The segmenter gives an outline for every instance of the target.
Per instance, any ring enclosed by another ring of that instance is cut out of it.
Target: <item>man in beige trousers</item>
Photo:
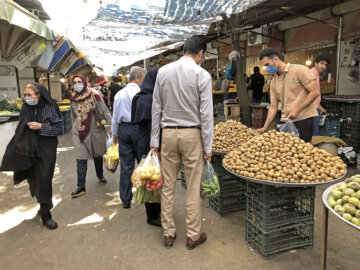
[[[176,234],[176,229],[173,217],[173,202],[176,184],[176,179],[180,169],[180,164],[183,163],[187,188],[186,201],[187,249],[192,249],[206,241],[207,235],[201,231],[203,200],[200,195],[200,183],[204,165],[204,159],[210,161],[212,154],[213,120],[212,87],[210,74],[200,67],[206,48],[206,43],[201,37],[191,37],[184,42],[184,56],[177,61],[163,67],[159,70],[153,95],[151,145],[153,151],[157,152],[160,145],[160,132],[162,128],[161,153],[161,163],[164,181],[161,194],[161,215],[164,232],[164,244],[167,248],[172,247]]]

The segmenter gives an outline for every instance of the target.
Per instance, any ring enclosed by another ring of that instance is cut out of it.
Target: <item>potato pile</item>
[[[223,162],[224,166],[235,173],[252,178],[276,182],[295,183],[315,183],[324,182],[339,178],[345,174],[346,166],[339,157],[335,157],[323,150],[316,148],[312,145],[288,133],[279,132],[272,130],[260,136],[255,137],[237,149],[229,153],[224,157]]]
[[[259,136],[258,132],[249,128],[237,121],[232,120],[228,120],[228,121],[217,124],[214,128],[213,142],[212,149],[213,151],[228,152],[242,145],[243,143],[248,141],[255,136]]]

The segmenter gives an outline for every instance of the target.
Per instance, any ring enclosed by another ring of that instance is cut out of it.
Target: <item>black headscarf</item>
[[[21,171],[29,169],[32,165],[31,160],[37,155],[37,143],[38,135],[37,131],[29,129],[26,123],[35,121],[40,123],[41,119],[41,112],[45,105],[48,103],[53,106],[59,117],[61,117],[60,111],[58,105],[51,97],[49,93],[42,84],[33,82],[32,84],[39,90],[40,94],[37,106],[31,106],[25,103],[24,103],[20,112],[19,123],[15,131],[15,134],[7,146],[3,159],[0,171]]]
[[[159,68],[154,68],[147,73],[140,87],[141,91],[134,96],[132,103],[132,123],[139,123],[143,120],[151,120],[152,102],[152,97],[155,85],[157,75]]]

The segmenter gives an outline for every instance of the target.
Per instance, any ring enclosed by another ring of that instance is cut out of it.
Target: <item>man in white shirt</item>
[[[112,130],[113,142],[114,144],[119,143],[119,156],[121,169],[119,191],[121,200],[124,208],[130,208],[132,196],[132,189],[131,176],[133,172],[135,164],[135,158],[137,157],[139,134],[138,125],[134,124],[131,124],[131,107],[133,98],[140,90],[140,86],[145,76],[146,70],[140,67],[132,67],[129,76],[129,82],[125,88],[124,88],[116,94],[114,100],[112,124]]]
[[[207,235],[201,231],[203,200],[200,195],[200,183],[204,165],[204,159],[210,161],[212,154],[213,120],[212,83],[210,74],[200,66],[207,46],[205,41],[199,37],[191,37],[184,42],[184,57],[159,69],[153,95],[151,144],[152,150],[156,152],[160,144],[160,131],[162,127],[161,163],[164,182],[161,192],[161,218],[164,231],[164,245],[168,248],[172,246],[176,235],[176,230],[173,215],[173,201],[177,175],[180,169],[180,163],[183,162],[187,188],[186,199],[187,249],[192,249],[206,241]]]

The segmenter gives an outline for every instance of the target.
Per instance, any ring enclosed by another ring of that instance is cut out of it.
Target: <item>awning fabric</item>
[[[67,39],[63,38],[61,38],[55,46],[55,53],[53,58],[48,68],[48,72],[50,72],[66,55],[72,49],[73,45]]]
[[[10,0],[0,0],[0,21],[3,20],[15,26],[17,26],[29,31],[48,40],[56,40],[52,30],[44,23],[31,13],[14,2]]]
[[[90,62],[87,57],[82,57],[75,61],[75,62],[66,73],[65,75],[69,75],[70,73],[74,72],[81,67],[85,65],[87,65],[91,66]]]

